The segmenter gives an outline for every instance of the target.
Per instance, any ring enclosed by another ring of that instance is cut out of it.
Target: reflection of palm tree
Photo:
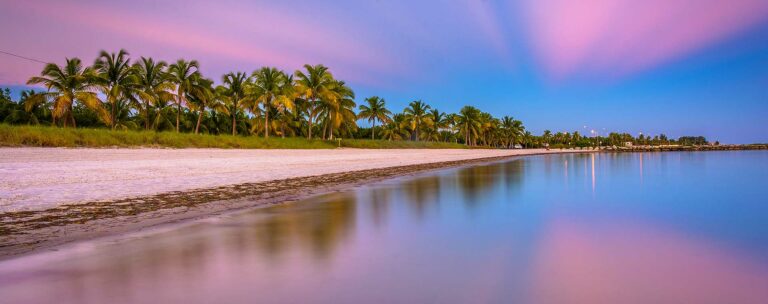
[[[372,220],[375,225],[380,226],[385,223],[386,218],[388,214],[389,206],[391,199],[392,189],[384,187],[374,188],[370,190],[370,208],[371,212]]]
[[[265,249],[267,254],[274,256],[282,253],[287,245],[296,244],[309,247],[318,258],[327,258],[337,247],[345,237],[349,236],[354,226],[357,214],[356,209],[357,204],[353,193],[335,193],[314,198],[312,204],[296,204],[282,205],[259,210],[259,212],[266,212],[271,213],[270,218],[254,222],[259,225],[249,232],[255,237],[241,238],[245,239],[253,239],[258,242],[260,248]],[[237,231],[245,233],[245,229]]]
[[[405,182],[402,188],[405,193],[409,198],[409,202],[414,211],[419,218],[423,218],[428,207],[439,202],[438,196],[440,191],[441,185],[440,180],[438,176],[433,175],[412,180]]]
[[[103,108],[101,102],[95,93],[90,91],[93,87],[92,81],[93,77],[92,70],[88,68],[83,69],[81,60],[77,58],[67,58],[64,68],[52,63],[47,64],[42,71],[40,76],[30,78],[27,83],[31,85],[36,84],[42,85],[46,87],[47,91],[28,97],[25,102],[25,107],[30,108],[48,102],[53,102],[53,109],[52,113],[54,126],[57,118],[62,119],[64,128],[71,123],[72,128],[77,126],[73,114],[73,103],[78,102],[95,111],[106,124],[111,124],[109,116]]]
[[[459,170],[457,173],[459,188],[465,196],[464,201],[468,206],[475,207],[478,202],[486,201],[478,198],[482,195],[491,192],[488,190],[499,182],[499,176],[502,172],[502,167],[497,164],[489,165],[470,167]]]

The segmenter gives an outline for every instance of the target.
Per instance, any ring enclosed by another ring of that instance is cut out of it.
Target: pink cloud
[[[345,79],[366,83],[376,83],[380,80],[372,76],[374,71],[380,74],[405,73],[396,62],[364,43],[343,36],[318,24],[303,21],[297,16],[261,5],[257,10],[240,9],[224,10],[204,6],[190,6],[183,9],[186,18],[164,18],[153,14],[151,9],[146,13],[124,8],[107,7],[99,4],[88,5],[76,2],[18,2],[10,2],[10,8],[26,14],[32,13],[52,24],[63,23],[80,25],[98,33],[109,33],[112,37],[110,43],[120,41],[123,37],[144,43],[137,48],[127,47],[135,57],[146,55],[141,52],[141,47],[164,46],[178,51],[163,50],[159,53],[172,54],[164,59],[173,60],[178,58],[199,59],[204,69],[206,65],[218,65],[220,61],[246,63],[239,70],[247,71],[262,65],[274,65],[291,72],[306,63],[322,63],[331,67],[334,72]],[[91,50],[91,45],[86,45],[89,49],[81,51],[95,54],[103,45]],[[212,58],[198,58],[195,54],[210,54]],[[60,54],[51,54],[47,57],[59,59]],[[100,44],[97,39],[92,45]],[[216,22],[215,26],[208,21]]]
[[[671,231],[651,227],[651,223],[613,222],[583,222],[561,218],[552,223],[541,244],[534,266],[533,302],[539,303],[754,303],[768,298],[768,269],[738,253],[723,247]]]
[[[541,0],[527,2],[525,13],[526,22],[537,53],[548,72],[555,78],[562,78],[582,70],[596,70],[610,74],[623,75],[646,70],[713,44],[768,18],[768,0],[739,0],[729,1],[707,0],[702,1],[686,0],[650,0],[644,1],[622,0],[589,0],[581,1],[559,0]]]

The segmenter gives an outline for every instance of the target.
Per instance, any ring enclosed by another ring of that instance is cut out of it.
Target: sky
[[[2,0],[0,7],[0,50],[46,62],[63,63],[66,57],[77,57],[91,63],[101,49],[113,52],[125,48],[135,60],[142,56],[171,61],[181,58],[199,60],[203,75],[218,80],[229,71],[251,72],[263,66],[275,66],[291,73],[306,63],[327,65],[336,78],[344,80],[355,90],[357,103],[372,95],[383,97],[392,111],[401,111],[410,101],[421,100],[444,112],[455,112],[465,105],[473,105],[498,117],[508,115],[521,120],[536,135],[543,131],[618,132],[655,135],[663,133],[673,138],[686,135],[699,135],[726,143],[768,142],[768,0],[531,0],[509,1],[477,0],[356,0],[210,1]],[[0,53],[0,86],[20,91],[29,77],[39,74],[43,64]]]

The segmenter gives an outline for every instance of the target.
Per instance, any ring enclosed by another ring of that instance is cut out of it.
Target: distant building
[[[633,143],[629,141],[623,143],[624,147],[632,147],[633,145]]]

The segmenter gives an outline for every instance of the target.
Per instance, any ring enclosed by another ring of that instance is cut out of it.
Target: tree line
[[[526,130],[522,122],[509,116],[498,118],[473,106],[465,106],[457,113],[445,113],[420,100],[413,101],[398,114],[388,110],[385,99],[375,96],[367,97],[359,107],[355,101],[355,92],[342,80],[336,79],[327,66],[307,64],[290,74],[275,67],[263,67],[250,73],[232,72],[223,75],[219,85],[202,75],[198,61],[180,59],[172,63],[142,57],[132,61],[125,49],[114,53],[102,51],[92,65],[86,66],[79,58],[66,58],[64,65],[46,64],[39,76],[31,77],[26,84],[45,87],[45,91],[28,90],[21,92],[19,100],[12,100],[8,88],[0,96],[0,121],[12,124],[37,124],[64,127],[102,127],[112,129],[138,129],[195,133],[270,136],[299,136],[329,140],[336,138],[369,138],[374,139],[453,142],[474,146],[486,146],[503,148],[552,146],[569,147],[585,147],[601,145],[620,145],[628,141],[637,144],[674,144],[662,134],[652,138],[613,133],[605,137],[586,137],[576,132],[546,132],[536,137]],[[357,120],[366,120],[372,127],[358,127]]]

